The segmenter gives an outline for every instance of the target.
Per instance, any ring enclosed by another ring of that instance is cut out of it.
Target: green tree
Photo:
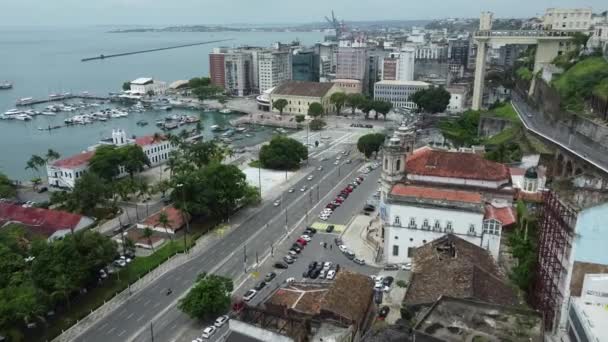
[[[355,110],[365,101],[365,96],[361,94],[357,93],[352,93],[347,95],[346,96],[346,100],[345,104],[351,108],[351,113],[354,117],[355,114]]]
[[[26,165],[25,170],[29,169],[34,171],[39,172],[41,167],[43,167],[46,163],[45,159],[43,157],[33,154],[27,162]]]
[[[131,90],[130,89],[131,82],[130,81],[126,81],[124,82],[123,82],[122,86],[122,90],[125,91]]]
[[[296,114],[295,119],[297,123],[301,123],[305,121],[305,115],[297,115]]]
[[[197,87],[192,90],[193,94],[202,102],[205,100],[214,98],[215,97],[222,93],[225,89],[218,87],[214,85],[206,85],[208,86],[203,86]]]
[[[119,167],[123,161],[123,158],[117,147],[113,145],[102,145],[96,149],[94,154],[89,162],[89,170],[98,175],[104,179],[109,181],[115,179],[119,174]]]
[[[259,154],[259,159],[263,167],[266,168],[278,170],[292,170],[298,168],[302,160],[306,160],[308,157],[308,148],[295,139],[283,136],[274,136],[269,144],[263,145]]]
[[[132,179],[134,174],[143,171],[144,166],[150,167],[151,163],[149,159],[144,152],[141,146],[134,144],[121,147],[118,149],[120,163],[125,169]]]
[[[337,93],[333,93],[330,97],[330,102],[335,106],[336,110],[336,115],[339,115],[346,101],[347,97],[345,93],[341,92],[335,92]]]
[[[142,236],[147,239],[148,244],[153,251],[155,250],[154,246],[152,242],[153,230],[148,227],[147,227],[143,229]]]
[[[194,164],[198,169],[209,164],[212,162],[220,162],[224,160],[227,154],[227,150],[212,140],[208,141],[201,141],[188,145],[184,150],[185,155],[184,158]]]
[[[374,108],[374,104],[372,100],[368,98],[363,98],[359,104],[358,107],[365,115],[365,119],[369,119],[369,114]]]
[[[51,161],[56,160],[60,158],[60,154],[56,151],[52,149],[48,149],[44,159],[45,159],[46,164],[47,163]]]
[[[208,86],[211,84],[211,79],[208,77],[196,77],[189,80],[188,85],[191,88],[196,88]]]
[[[158,223],[164,228],[167,235],[169,235],[170,239],[173,240],[172,235],[173,234],[170,234],[167,227],[172,223],[169,219],[167,214],[163,209],[159,215]]]
[[[388,101],[380,100],[372,100],[372,105],[376,113],[375,117],[376,121],[378,118],[378,114],[382,114],[384,119],[386,120],[386,116],[390,111],[392,108],[392,103]]]
[[[326,123],[324,120],[320,119],[313,119],[309,124],[310,129],[314,131],[318,131],[323,129],[326,125]]]
[[[370,158],[374,152],[377,153],[379,152],[380,148],[384,143],[385,135],[380,133],[371,133],[373,134],[368,134],[360,137],[357,143],[357,147],[360,152],[364,154],[366,158]]]
[[[0,172],[0,198],[11,198],[15,197],[17,193],[14,185],[6,175]]]
[[[180,300],[178,305],[179,309],[194,319],[204,319],[216,316],[223,313],[229,309],[230,301],[230,296],[233,286],[231,279],[213,275],[200,275],[194,286],[185,297]]]
[[[283,113],[284,108],[288,105],[288,101],[285,99],[280,98],[282,99],[277,99],[277,100],[273,102],[272,107],[275,109],[279,110],[280,115],[284,114]]]
[[[572,37],[573,42],[577,47],[585,49],[587,46],[588,40],[590,39],[590,35],[580,32],[575,32]]]
[[[323,115],[324,113],[324,109],[321,103],[315,102],[314,102],[310,104],[308,110],[308,115],[313,116],[311,117],[316,118]]]
[[[86,214],[91,214],[97,206],[104,206],[112,193],[109,186],[104,179],[99,176],[94,171],[89,171],[84,173],[80,178],[76,180],[75,185],[70,197],[70,203],[76,208],[71,208]]]
[[[419,111],[423,111],[429,113],[437,113],[444,112],[448,105],[451,97],[450,93],[442,87],[436,87],[432,86],[432,87],[426,89],[422,89],[413,94],[410,99],[417,105]]]

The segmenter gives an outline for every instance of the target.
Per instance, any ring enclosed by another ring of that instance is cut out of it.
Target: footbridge
[[[515,45],[537,45],[533,73],[535,74],[545,66],[551,63],[555,57],[559,55],[561,51],[565,51],[570,47],[566,42],[571,40],[574,33],[570,32],[543,30],[492,30],[492,24],[493,14],[489,12],[482,12],[480,20],[480,25],[479,30],[474,33],[474,38],[477,48],[472,109],[477,110],[481,109],[482,105],[486,64],[487,54],[487,50],[489,46]],[[530,89],[531,92],[534,86],[534,77]]]

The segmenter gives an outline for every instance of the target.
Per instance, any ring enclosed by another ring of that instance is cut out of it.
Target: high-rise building
[[[397,80],[397,73],[399,60],[397,55],[392,54],[383,59],[382,66],[381,77],[382,75],[382,80]]]
[[[469,39],[464,39],[458,38],[460,39],[450,39],[448,42],[448,59],[451,64],[458,64],[462,65],[466,67],[468,62],[469,48]]]
[[[399,53],[399,59],[398,68],[397,79],[401,81],[414,81],[415,53],[416,49],[413,47],[408,46],[401,49]]]
[[[225,72],[224,55],[227,51],[227,48],[214,48],[212,53],[209,54],[209,71],[211,83],[219,87],[225,87]]]
[[[337,58],[336,78],[341,79],[353,79],[363,81],[366,75],[367,53],[367,49],[364,47],[338,47]]]
[[[225,76],[225,87],[232,95],[239,96],[246,96],[252,94],[253,84],[253,66],[252,57],[250,53],[237,50],[224,54]]]
[[[290,51],[277,51],[269,50],[260,53],[258,57],[259,87],[259,92],[262,93],[267,90],[276,86],[285,81],[292,79],[292,55]]]
[[[298,81],[307,81],[318,82],[320,69],[319,64],[319,55],[314,52],[314,50],[296,50],[292,56],[292,79]]]

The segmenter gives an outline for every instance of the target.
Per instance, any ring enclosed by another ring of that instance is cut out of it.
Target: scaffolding
[[[559,317],[560,307],[563,302],[566,286],[565,282],[567,274],[566,265],[569,258],[577,215],[578,211],[561,201],[553,192],[548,191],[543,194],[543,204],[541,208],[536,271],[533,290],[530,294],[530,302],[535,309],[543,313],[544,325],[547,330],[553,330],[556,317]]]

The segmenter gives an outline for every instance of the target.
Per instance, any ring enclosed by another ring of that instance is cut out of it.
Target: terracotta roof
[[[542,192],[536,192],[532,193],[524,191],[520,189],[516,189],[516,193],[514,197],[518,200],[522,200],[525,202],[530,202],[541,203],[543,200]]]
[[[166,213],[170,225],[165,228],[175,231],[180,229],[185,223],[184,216],[181,211],[177,209],[172,206],[167,206],[160,211],[146,218],[143,224],[152,227],[160,227],[164,228],[162,224],[158,221],[162,212]]]
[[[70,157],[58,160],[52,163],[53,167],[68,168],[73,168],[87,164],[94,154],[94,151],[87,151],[79,154],[74,155]]]
[[[478,154],[461,152],[452,152],[436,150],[429,147],[425,147],[417,150],[407,158],[406,165],[407,173],[426,176],[447,177],[493,181],[499,181],[503,180],[506,182],[510,179],[509,174],[509,170],[505,165],[487,160]]]
[[[422,198],[436,200],[445,200],[449,201],[473,203],[479,204],[482,200],[482,197],[480,193],[465,191],[453,190],[449,190],[431,187],[425,187],[402,184],[395,184],[391,191],[391,195],[396,196]]]
[[[338,316],[346,318],[356,322],[358,324],[362,322],[368,308],[372,301],[373,293],[373,283],[369,277],[361,274],[343,270],[341,270],[337,275],[331,287],[321,302],[320,309]]]
[[[134,140],[136,144],[142,146],[149,145],[161,142],[161,141],[165,141],[165,137],[163,136],[162,135],[155,140],[155,139],[154,135],[149,135],[147,136],[138,137]]]
[[[11,221],[18,222],[30,227],[35,232],[48,237],[52,236],[55,232],[68,229],[76,229],[84,216],[67,212],[40,208],[25,208],[21,206],[12,204],[0,203],[0,223],[5,223]]]
[[[410,305],[432,303],[443,295],[459,298],[473,298],[491,303],[506,305],[513,305],[517,303],[516,295],[511,288],[503,279],[495,262],[490,254],[485,250],[452,234],[451,233],[417,248],[413,260],[413,273],[410,285],[404,299],[405,304]]]
[[[273,90],[272,95],[288,95],[293,96],[316,97],[324,97],[327,93],[334,85],[333,83],[305,82],[307,81],[288,81],[283,83],[278,86]]]
[[[513,176],[522,176],[525,174],[526,170],[525,168],[519,168],[511,167],[513,168],[509,168],[510,174]]]
[[[323,286],[299,284],[291,284],[286,287],[282,288],[276,290],[265,304],[276,305],[302,313],[310,315],[317,315],[319,312],[321,299],[324,297],[328,290],[328,286]]]
[[[509,206],[501,207],[496,207],[491,204],[485,204],[485,211],[484,220],[494,219],[502,223],[503,226],[508,226],[514,224],[516,221],[516,214],[513,207]]]

